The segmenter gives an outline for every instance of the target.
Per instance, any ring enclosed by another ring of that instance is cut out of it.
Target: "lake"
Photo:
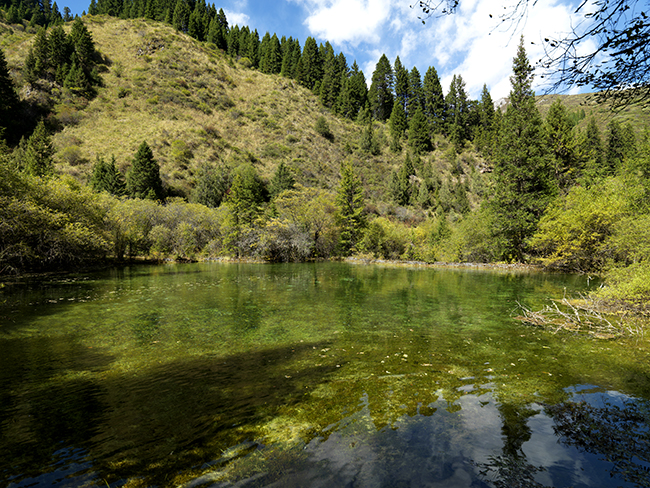
[[[82,275],[52,275],[15,280],[0,287],[0,483],[11,488],[34,486],[331,487],[471,487],[509,486],[604,487],[650,486],[650,343],[642,337],[605,340],[571,332],[552,333],[515,320],[520,303],[537,310],[555,299],[587,292],[598,285],[585,276],[520,271],[399,267],[327,262],[283,265],[214,263],[135,266]]]

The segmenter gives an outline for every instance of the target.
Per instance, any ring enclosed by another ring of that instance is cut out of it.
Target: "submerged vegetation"
[[[455,76],[445,96],[434,66],[424,74],[381,56],[367,89],[364,74],[330,46],[267,34],[263,36],[245,26],[230,26],[223,11],[199,1],[191,13],[186,2],[161,2],[143,10],[94,1],[83,19],[51,14],[47,21],[24,22],[16,9],[3,11],[0,85],[3,95],[0,120],[7,143],[0,150],[0,177],[0,270],[3,274],[129,258],[193,260],[226,257],[280,261],[300,261],[353,255],[371,259],[435,262],[526,262],[561,270],[605,275],[607,285],[597,296],[607,304],[641,312],[649,301],[650,217],[650,139],[645,112],[633,103],[615,115],[585,95],[536,97],[531,88],[533,73],[521,42],[513,62],[512,89],[508,100],[496,107],[486,86],[479,100],[469,100],[462,77]]]

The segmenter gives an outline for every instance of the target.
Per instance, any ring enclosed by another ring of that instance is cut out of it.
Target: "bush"
[[[334,136],[330,129],[326,119],[322,116],[319,116],[316,122],[314,127],[315,131],[323,137],[328,140],[333,141]]]
[[[558,197],[549,207],[539,223],[537,231],[530,241],[531,247],[542,255],[542,260],[548,266],[582,272],[602,270],[608,260],[615,257],[614,250],[610,244],[609,237],[613,234],[616,224],[626,215],[627,203],[624,197],[625,191],[620,180],[612,178],[592,188],[573,187],[567,195]]]

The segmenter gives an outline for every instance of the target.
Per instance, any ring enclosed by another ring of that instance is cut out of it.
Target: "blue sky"
[[[423,77],[429,66],[435,67],[441,79],[445,93],[454,74],[461,74],[471,98],[479,98],[483,85],[487,85],[495,101],[508,95],[512,63],[521,33],[525,37],[528,56],[533,63],[543,56],[542,39],[569,31],[584,18],[573,13],[577,1],[563,0],[545,0],[530,6],[526,15],[516,27],[500,21],[508,0],[462,0],[457,15],[429,19],[424,26],[418,17],[422,12],[409,6],[418,0],[226,0],[209,2],[225,11],[230,24],[248,25],[252,29],[257,29],[261,38],[267,32],[298,38],[303,46],[306,38],[312,35],[319,43],[330,41],[336,52],[344,52],[350,66],[355,59],[369,81],[380,55],[385,54],[393,64],[397,55],[408,70],[416,66]],[[60,10],[67,4],[75,14],[86,10],[90,2],[61,0]],[[538,93],[543,91],[542,79],[537,75],[535,88]]]

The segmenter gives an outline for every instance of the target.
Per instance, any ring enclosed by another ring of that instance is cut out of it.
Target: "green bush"
[[[329,125],[326,120],[324,116],[319,116],[316,121],[314,129],[319,134],[326,139],[332,141],[334,138],[334,136],[330,129]]]

